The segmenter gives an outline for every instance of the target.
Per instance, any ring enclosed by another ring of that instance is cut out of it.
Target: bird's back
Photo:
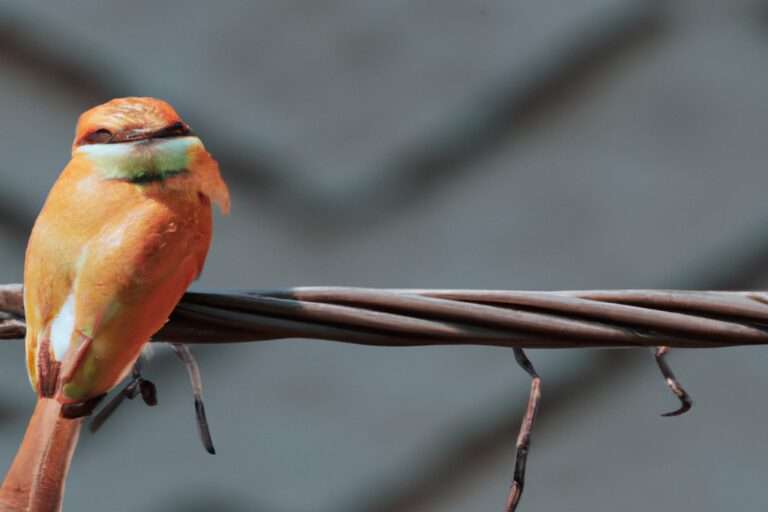
[[[117,180],[106,180],[85,158],[74,158],[53,188],[32,232],[25,267],[25,304],[28,316],[27,357],[31,381],[42,395],[53,393],[63,402],[86,400],[107,391],[124,377],[150,336],[159,330],[187,287],[201,272],[211,239],[211,202],[190,182],[196,178],[190,174],[175,176],[158,183],[138,184]]]

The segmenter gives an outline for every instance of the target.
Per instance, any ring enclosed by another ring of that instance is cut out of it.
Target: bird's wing
[[[46,305],[34,335],[42,342],[31,358],[37,367],[31,369],[33,384],[46,372],[47,357],[62,363],[57,372],[61,386],[57,396],[63,402],[82,401],[108,391],[127,374],[147,341],[161,327],[188,286],[200,272],[209,246],[211,232],[210,207],[200,202],[195,195],[194,200],[158,201],[144,199],[115,210],[111,218],[104,219],[85,236],[70,233],[56,238],[55,222],[49,222],[48,242],[30,243],[26,272],[39,277],[34,281],[47,283],[30,291],[29,303]],[[46,264],[55,266],[57,245],[49,241],[57,238],[68,244],[80,240],[78,248],[70,247],[58,268],[45,268]],[[110,200],[120,195],[111,192]]]
[[[65,400],[83,400],[109,390],[127,374],[149,338],[161,328],[188,286],[200,273],[210,240],[210,227],[201,226],[199,216],[190,211],[179,211],[159,203],[149,203],[125,218],[122,224],[108,230],[89,245],[88,252],[74,287],[75,331],[61,369],[62,391]]]

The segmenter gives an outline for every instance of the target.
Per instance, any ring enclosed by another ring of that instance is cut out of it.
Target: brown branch
[[[649,290],[534,292],[470,290],[397,290],[342,287],[305,287],[225,292],[187,292],[165,327],[155,336],[156,340],[190,343],[221,343],[290,338],[308,338],[382,346],[466,344],[503,346],[523,348],[563,348],[665,346],[683,348],[704,348],[745,345],[768,344],[768,293]],[[23,334],[20,285],[0,285],[0,339],[21,338]]]

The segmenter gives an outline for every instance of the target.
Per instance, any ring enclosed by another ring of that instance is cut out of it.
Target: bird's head
[[[199,191],[219,206],[226,213],[229,208],[229,196],[225,185],[220,176],[218,165],[204,147],[201,141],[170,105],[160,99],[130,97],[115,99],[86,111],[80,118],[72,150],[73,159],[86,162],[97,172],[101,179],[130,183],[148,189],[156,189],[161,185],[168,189],[173,187]]]
[[[115,99],[86,111],[79,119],[73,150],[81,146],[95,144],[111,144],[174,137],[192,136],[192,130],[179,116],[170,105],[161,100],[147,97],[132,97]]]

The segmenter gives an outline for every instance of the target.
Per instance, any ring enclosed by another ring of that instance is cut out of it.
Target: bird
[[[117,98],[84,112],[79,118],[70,160],[52,188],[34,224],[27,247],[24,271],[24,303],[27,327],[25,344],[27,371],[38,402],[19,451],[0,490],[0,509],[47,510],[33,507],[35,500],[62,500],[63,482],[49,492],[53,497],[35,496],[36,482],[58,467],[65,475],[83,419],[108,392],[129,375],[151,336],[160,330],[189,285],[201,274],[212,237],[212,203],[226,215],[231,207],[229,193],[218,166],[201,141],[167,102],[149,97]],[[61,450],[65,460],[47,460]]]

